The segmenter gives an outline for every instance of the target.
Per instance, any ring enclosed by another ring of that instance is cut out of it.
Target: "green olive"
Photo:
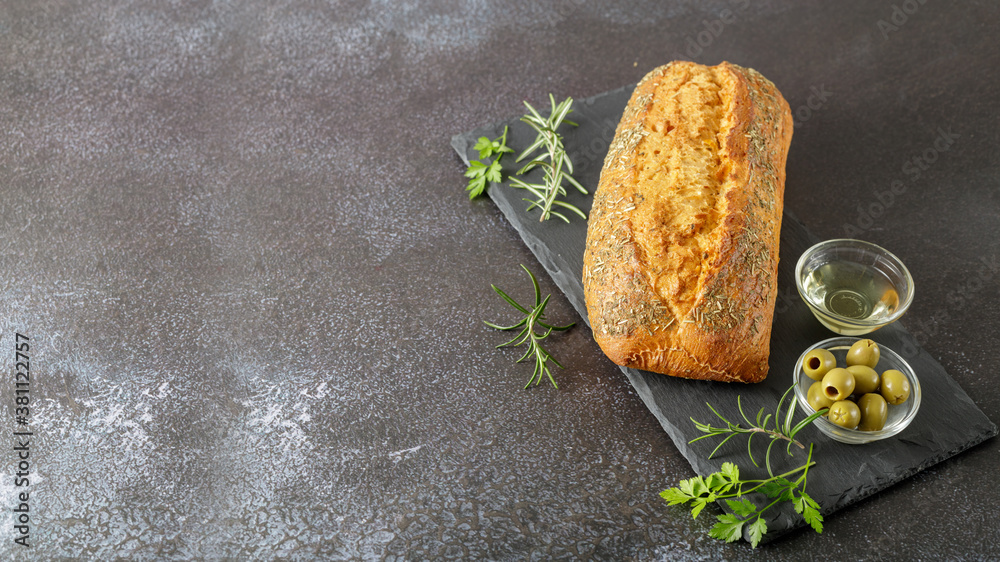
[[[860,410],[857,404],[847,400],[835,401],[831,406],[827,416],[829,420],[836,425],[849,429],[853,429],[857,427],[860,420]]]
[[[813,380],[820,381],[827,372],[837,366],[836,359],[830,351],[821,348],[817,348],[809,352],[803,359],[802,367],[805,374]]]
[[[853,365],[846,368],[854,376],[855,382],[855,386],[854,393],[860,396],[868,393],[872,393],[878,390],[880,383],[880,378],[877,372],[873,369],[865,365]]]
[[[823,384],[819,381],[815,381],[809,388],[807,394],[807,403],[816,411],[826,408],[828,408],[832,405],[833,401],[826,397],[823,391]]]
[[[897,370],[887,370],[882,375],[881,390],[881,394],[888,404],[893,405],[897,405],[901,404],[907,400],[910,394],[910,384],[906,376],[901,372]]]
[[[827,373],[823,378],[821,382],[823,388],[823,392],[827,398],[835,402],[845,400],[853,393],[855,386],[855,380],[851,372],[843,368],[834,368]]]
[[[883,429],[887,418],[888,408],[886,401],[880,394],[870,393],[866,393],[858,400],[857,405],[860,411],[860,420],[858,425],[858,429],[864,431],[877,431]]]
[[[880,350],[877,344],[873,341],[869,339],[863,339],[854,343],[849,350],[846,357],[846,362],[848,366],[857,365],[864,365],[873,368],[877,365],[880,357]]]

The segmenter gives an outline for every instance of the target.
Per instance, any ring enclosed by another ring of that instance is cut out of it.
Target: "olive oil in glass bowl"
[[[859,240],[837,239],[819,243],[803,253],[796,266],[796,283],[800,294],[818,320],[825,326],[836,333],[852,336],[867,334],[896,320],[906,311],[913,299],[913,280],[905,266],[896,256],[876,245]]]

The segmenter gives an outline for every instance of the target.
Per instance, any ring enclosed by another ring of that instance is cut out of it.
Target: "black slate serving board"
[[[895,437],[865,445],[848,445],[835,442],[810,426],[800,433],[800,440],[813,443],[816,466],[810,471],[807,492],[821,504],[824,516],[875,493],[997,434],[997,428],[935,360],[920,347],[899,321],[868,336],[904,356],[917,374],[923,391],[922,407],[909,427]],[[621,368],[643,401],[699,475],[716,472],[725,461],[737,462],[744,476],[766,477],[764,466],[756,469],[746,458],[745,440],[733,439],[711,459],[707,458],[719,440],[708,439],[689,444],[690,440],[701,435],[689,420],[720,423],[705,405],[709,401],[723,415],[734,421],[738,419],[737,396],[741,395],[745,412],[752,417],[761,408],[770,413],[791,384],[794,365],[803,350],[817,341],[837,336],[819,324],[798,296],[793,279],[794,267],[799,255],[817,241],[797,219],[785,213],[781,232],[778,298],[772,332],[769,376],[755,386],[680,379],[627,368]],[[555,219],[540,223],[538,210],[526,212],[526,192],[504,184],[491,186],[488,193],[586,322],[587,318],[581,281],[587,224],[576,216],[568,223]],[[587,212],[600,175],[601,166],[616,127],[634,86],[629,86],[575,102],[569,118],[579,126],[560,128],[568,154],[576,167],[574,177],[592,193],[585,196],[572,189],[565,199]],[[479,136],[497,137],[509,125],[508,144],[518,153],[535,138],[528,126],[514,119],[455,136],[452,145],[466,164],[479,155],[472,147]],[[766,541],[805,524],[787,503],[781,511],[771,510]],[[800,466],[805,460],[804,452],[788,458],[782,449],[772,456],[776,473]],[[510,156],[503,160],[506,175],[515,172],[519,165]],[[664,488],[674,484],[685,475],[665,475]],[[765,442],[760,439],[758,459],[762,458]],[[548,108],[536,107],[544,116]]]

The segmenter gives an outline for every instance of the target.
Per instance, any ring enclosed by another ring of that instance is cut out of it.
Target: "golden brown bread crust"
[[[756,71],[725,63],[712,67],[676,61],[651,71],[638,85],[627,106],[607,156],[590,215],[583,273],[586,303],[596,342],[616,364],[687,378],[727,381],[758,382],[767,376],[771,325],[777,290],[778,251],[786,161],[793,126],[790,108],[775,86]]]

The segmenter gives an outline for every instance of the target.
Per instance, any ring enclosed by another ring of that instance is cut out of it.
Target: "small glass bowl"
[[[830,330],[843,335],[856,336],[870,333],[900,318],[911,304],[914,292],[913,279],[904,264],[896,256],[875,244],[853,239],[835,239],[816,244],[803,253],[796,264],[795,279],[799,294],[819,321]]]
[[[874,431],[863,431],[855,429],[848,429],[835,425],[824,417],[817,418],[813,423],[820,431],[832,439],[847,444],[864,444],[896,435],[908,426],[915,416],[921,404],[921,387],[916,375],[908,363],[895,352],[883,345],[879,345],[880,359],[875,369],[880,375],[887,370],[894,369],[903,373],[910,383],[911,391],[909,398],[902,404],[888,406],[888,417],[882,430]],[[838,367],[846,367],[846,355],[852,344],[860,339],[851,337],[834,337],[820,342],[806,349],[800,356],[793,372],[794,391],[800,410],[808,416],[816,413],[807,400],[808,389],[815,381],[807,376],[801,367],[806,355],[814,349],[821,348],[829,350],[836,358]]]

